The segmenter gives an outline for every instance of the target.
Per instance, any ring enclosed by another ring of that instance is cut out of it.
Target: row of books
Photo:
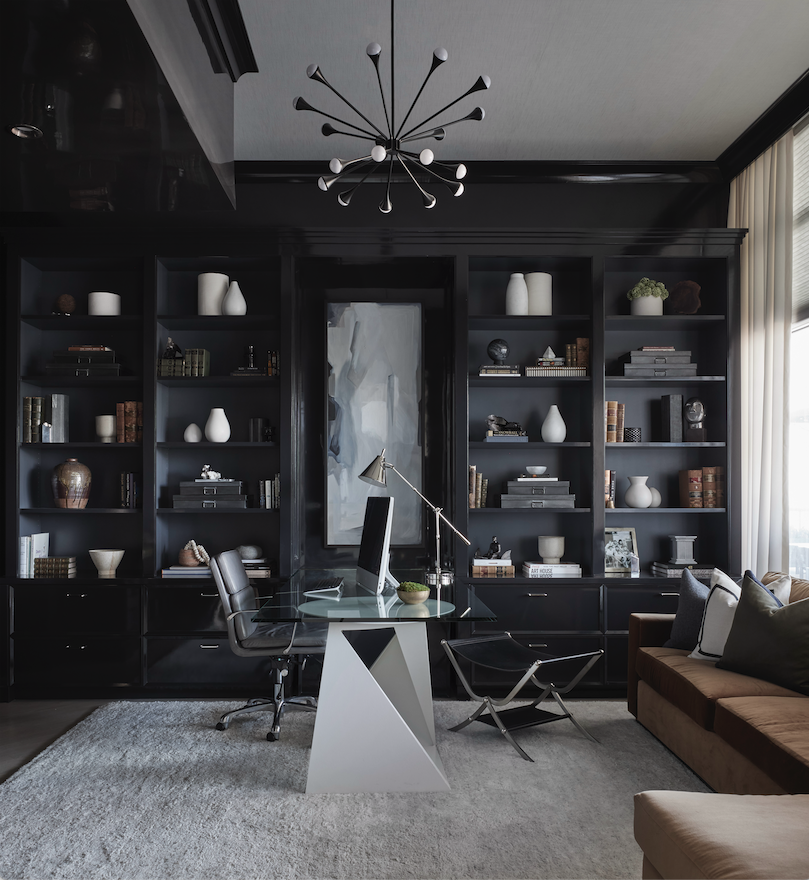
[[[143,439],[143,401],[128,400],[116,403],[116,441],[120,443],[141,443]]]
[[[476,465],[470,465],[469,468],[468,500],[470,509],[484,508],[487,506],[488,484],[488,479],[483,477],[482,473],[478,471]]]
[[[158,377],[168,378],[191,377],[202,377],[210,375],[210,352],[203,348],[187,348],[184,354],[178,357],[162,357],[158,359]]]
[[[20,536],[19,545],[18,577],[26,579],[34,577],[35,561],[48,556],[49,548],[49,533],[38,533],[30,535]]]
[[[724,508],[726,504],[726,497],[725,468],[721,466],[714,466],[679,471],[679,484],[680,506],[686,508]]]
[[[259,490],[258,494],[259,502],[259,507],[265,509],[280,509],[280,474],[276,474],[272,479],[259,480]]]
[[[625,417],[625,404],[613,400],[605,401],[605,442],[610,443],[619,442],[623,442]]]
[[[127,509],[137,509],[142,507],[141,484],[141,475],[137,472],[120,472],[120,490],[119,507]]]
[[[21,443],[58,443],[69,442],[69,397],[64,394],[49,394],[41,396],[27,396],[23,398],[23,406],[21,426]]]
[[[33,578],[76,578],[76,557],[57,557],[47,556],[34,559]]]
[[[471,571],[473,578],[513,578],[515,575],[515,567],[513,562],[510,558],[502,559],[491,559],[483,557],[479,558],[475,557],[472,562]]]

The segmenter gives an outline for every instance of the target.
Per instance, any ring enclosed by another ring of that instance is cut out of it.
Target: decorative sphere
[[[487,353],[494,363],[499,365],[504,364],[509,352],[509,347],[506,341],[501,339],[495,339],[490,342],[487,348]]]
[[[76,301],[74,297],[68,294],[63,294],[58,297],[56,301],[56,310],[61,313],[66,314],[72,314],[76,308]]]
[[[257,545],[241,545],[236,548],[242,559],[257,559],[261,557],[263,552],[261,547]]]

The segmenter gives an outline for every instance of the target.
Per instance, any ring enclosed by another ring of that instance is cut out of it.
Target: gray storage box
[[[244,486],[243,481],[231,480],[233,481],[209,480],[202,481],[185,481],[180,483],[180,495],[198,496],[201,495],[207,496],[218,495],[237,495],[242,494]]]
[[[670,365],[689,364],[691,361],[691,351],[662,351],[658,352],[646,351],[630,351],[629,356],[631,364],[646,365]]]
[[[48,363],[45,367],[46,375],[73,376],[86,377],[90,376],[94,377],[99,376],[118,376],[120,373],[120,363],[88,363],[79,365],[74,363],[63,363]]]
[[[91,363],[95,364],[102,363],[115,363],[115,351],[85,351],[53,350],[53,361],[59,363],[70,363],[79,365]]]
[[[540,509],[547,508],[574,508],[575,495],[569,494],[567,495],[562,495],[539,497],[523,495],[516,496],[512,495],[501,495],[501,508],[508,508]]]
[[[196,509],[234,509],[250,507],[251,496],[238,494],[212,496],[198,495],[173,495],[173,508]]]
[[[697,364],[685,364],[677,366],[646,366],[631,364],[624,364],[624,376],[634,378],[661,378],[684,377],[692,377],[697,375]]]
[[[559,481],[542,484],[533,484],[521,482],[509,481],[502,484],[504,494],[521,496],[564,495],[568,494],[570,485],[569,481]]]

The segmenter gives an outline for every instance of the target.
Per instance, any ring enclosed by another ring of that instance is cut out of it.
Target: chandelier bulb
[[[317,182],[319,187],[322,191],[327,192],[329,188],[329,186],[325,178],[323,176],[319,177]]]
[[[448,53],[446,49],[442,47],[440,47],[434,50],[434,57],[441,63],[445,63],[448,59]]]
[[[330,160],[329,167],[331,172],[335,174],[339,174],[343,169],[343,161],[340,159],[335,157]]]
[[[349,205],[351,198],[353,194],[353,190],[349,190],[338,194],[337,201],[341,206],[346,207]]]
[[[455,175],[456,179],[460,180],[464,178],[467,173],[467,167],[462,163],[457,166],[455,171]]]
[[[387,152],[383,146],[379,145],[375,145],[371,151],[371,157],[374,161],[378,163],[383,161],[387,157]]]
[[[433,151],[429,149],[423,149],[419,155],[419,160],[423,166],[427,166],[433,163],[435,157]]]
[[[459,183],[453,195],[457,197],[463,194],[464,190],[464,185],[461,183]]]
[[[380,212],[384,214],[392,213],[391,212],[393,208],[390,198],[386,196],[384,200],[380,203],[378,207]]]
[[[372,58],[381,54],[382,48],[379,43],[374,42],[370,42],[366,48],[366,54]]]

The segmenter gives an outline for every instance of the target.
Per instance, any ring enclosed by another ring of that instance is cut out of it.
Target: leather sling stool
[[[634,835],[643,853],[642,877],[646,880],[657,878],[688,880],[695,878],[777,878],[783,880],[809,877],[809,794],[785,795],[742,795],[714,793],[671,791],[645,791],[634,796]]]

